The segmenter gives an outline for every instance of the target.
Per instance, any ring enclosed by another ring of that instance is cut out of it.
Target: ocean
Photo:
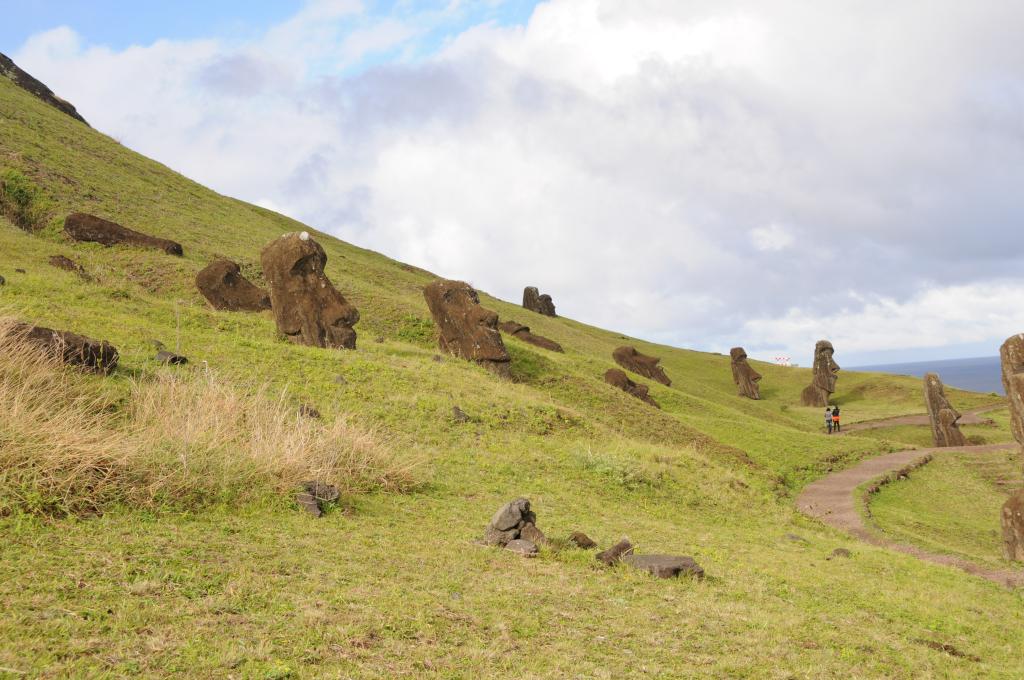
[[[934,372],[939,375],[944,385],[977,392],[1004,394],[1001,378],[1001,365],[999,356],[988,357],[942,360],[854,367],[848,370],[878,372],[912,376],[922,378],[926,372]]]

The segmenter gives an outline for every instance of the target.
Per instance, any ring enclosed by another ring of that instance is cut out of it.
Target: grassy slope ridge
[[[963,575],[856,544],[795,516],[788,495],[808,480],[886,446],[869,437],[824,437],[818,431],[819,411],[797,405],[810,371],[755,364],[764,377],[761,403],[737,398],[726,357],[653,345],[563,318],[548,319],[483,294],[483,304],[563,344],[565,355],[547,353],[506,337],[518,382],[501,382],[473,365],[449,358],[436,363],[433,331],[420,289],[433,275],[318,233],[332,281],[360,310],[358,351],[338,352],[293,346],[277,339],[271,316],[212,312],[191,284],[196,272],[215,256],[230,257],[256,278],[261,246],[281,233],[309,228],[272,212],[218,195],[51,109],[0,77],[0,166],[19,169],[41,186],[55,207],[48,225],[32,236],[0,218],[0,306],[23,318],[108,339],[123,353],[114,389],[158,372],[148,340],[154,337],[243,386],[268,383],[318,407],[328,419],[343,414],[388,431],[399,445],[429,460],[420,491],[407,495],[376,494],[352,499],[349,509],[316,522],[277,506],[151,516],[124,511],[91,520],[44,523],[25,517],[0,518],[0,562],[8,576],[0,585],[0,666],[49,673],[192,673],[249,677],[424,674],[473,675],[695,675],[902,676],[1024,672],[1020,597]],[[712,575],[704,583],[660,583],[624,572],[595,570],[587,552],[547,552],[530,563],[471,545],[495,506],[520,493],[533,499],[542,527],[555,535],[582,528],[605,544],[627,533],[643,550],[692,553]],[[851,421],[921,411],[919,380],[844,372],[836,396]],[[87,211],[184,244],[184,259],[139,250],[66,243],[59,233],[64,214],[73,210]],[[626,342],[661,358],[674,386],[650,385],[663,410],[658,412],[600,382],[613,348]],[[91,284],[45,264],[53,253],[77,258],[95,279]],[[981,665],[924,647],[921,638],[953,644],[981,657]],[[991,402],[991,396],[948,390],[961,410]],[[838,544],[853,548],[855,559],[839,563],[821,559]],[[473,416],[468,425],[453,422],[453,404]],[[807,542],[783,539],[787,531],[800,533]]]

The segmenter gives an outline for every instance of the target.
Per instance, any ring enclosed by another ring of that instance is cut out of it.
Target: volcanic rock
[[[536,515],[530,509],[530,501],[525,498],[518,498],[502,506],[494,515],[485,531],[484,542],[489,545],[498,545],[503,546],[510,542],[521,537],[522,530],[528,525],[536,526]]]
[[[359,320],[359,313],[334,287],[323,271],[328,257],[323,248],[306,232],[285,234],[266,245],[261,254],[262,269],[270,290],[271,306],[278,329],[291,342],[315,347],[355,349],[356,333],[353,327]]]
[[[424,295],[434,321],[439,329],[439,345],[441,349],[457,357],[477,362],[504,378],[510,376],[510,357],[503,343],[497,327],[498,319],[497,314],[481,306],[477,292],[465,282],[438,279],[425,286]]]
[[[525,557],[533,557],[537,555],[538,551],[538,546],[534,543],[525,539],[514,539],[505,544],[505,549],[513,552]]]
[[[457,405],[452,407],[452,417],[455,422],[461,424],[469,422],[472,418]]]
[[[174,241],[155,237],[136,231],[99,217],[82,213],[72,213],[65,219],[64,232],[75,241],[95,242],[109,247],[118,244],[158,249],[168,254],[179,256],[183,254],[182,246]]]
[[[5,285],[6,281],[2,275],[0,275],[0,286],[1,286]]]
[[[844,548],[835,548],[832,552],[825,560],[831,560],[837,558],[850,558],[852,555],[848,549]]]
[[[963,446],[966,442],[964,436],[959,429],[957,421],[962,416],[950,403],[944,393],[943,384],[936,373],[926,373],[924,377],[924,393],[935,447],[946,447]]]
[[[300,416],[313,419],[321,419],[322,416],[318,409],[307,403],[304,403],[300,405],[298,412]]]
[[[816,343],[813,364],[813,374],[812,383],[802,391],[802,405],[823,407],[829,405],[831,395],[835,390],[837,375],[840,368],[833,359],[834,351],[833,345],[828,340],[821,340]]]
[[[582,549],[591,549],[597,547],[597,543],[588,537],[585,533],[578,531],[573,531],[568,538],[568,542]]]
[[[633,554],[633,546],[628,538],[624,538],[608,549],[597,554],[595,558],[608,566],[612,566],[616,564],[625,556]]]
[[[1004,555],[1008,560],[1024,562],[1024,489],[1019,489],[1003,505],[1001,511],[1001,525],[1004,548]]]
[[[657,366],[661,359],[641,354],[633,346],[622,346],[613,351],[612,356],[619,365],[628,370],[661,383],[667,386],[671,386],[671,381],[660,366]]]
[[[251,283],[242,275],[238,264],[226,259],[216,259],[196,275],[195,283],[200,292],[215,309],[230,311],[249,311],[258,312],[272,308],[268,292]]]
[[[528,310],[552,317],[556,317],[555,307],[552,300],[551,296],[547,294],[540,294],[537,288],[532,286],[524,288],[523,303],[523,307]]]
[[[96,373],[108,374],[117,366],[119,354],[116,348],[105,341],[99,341],[67,331],[55,330],[39,326],[32,326],[25,324],[14,324],[12,328],[13,337],[22,339],[27,343],[39,348],[69,365],[79,366]]]
[[[563,349],[559,343],[544,337],[532,333],[529,327],[521,325],[517,322],[509,320],[499,324],[500,330],[528,343],[532,344],[551,351],[559,352],[563,352]]]
[[[48,260],[49,264],[54,267],[77,274],[85,280],[90,280],[89,276],[81,265],[73,260],[63,255],[51,255]]]
[[[47,86],[17,66],[9,57],[0,52],[0,74],[10,79],[17,85],[47,104],[88,126],[88,124],[72,104],[54,94]]]
[[[604,376],[605,382],[618,388],[647,403],[657,408],[660,408],[659,404],[649,395],[649,387],[645,385],[634,382],[627,376],[625,372],[619,369],[608,369]]]
[[[545,544],[547,543],[547,537],[532,523],[526,523],[520,531],[520,538],[531,542],[538,545]]]
[[[318,518],[322,516],[326,505],[337,501],[340,497],[340,493],[337,487],[316,480],[302,482],[300,491],[296,493],[295,500],[299,506],[313,516]]]
[[[738,388],[738,395],[756,400],[760,400],[759,387],[759,382],[763,377],[748,364],[746,351],[741,346],[730,349],[731,365],[733,379]]]
[[[630,554],[622,557],[621,561],[634,568],[646,571],[659,578],[673,578],[682,575],[693,576],[697,578],[704,578],[704,569],[690,557],[684,556],[662,555],[638,555]]]
[[[156,360],[160,363],[167,365],[184,365],[188,363],[188,359],[185,357],[169,351],[163,350],[159,350],[156,356]]]

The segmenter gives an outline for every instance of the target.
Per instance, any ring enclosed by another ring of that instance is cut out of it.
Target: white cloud
[[[794,242],[794,237],[791,232],[784,227],[776,223],[770,225],[753,229],[750,235],[753,243],[756,249],[761,251],[776,252],[784,250],[790,247]]]

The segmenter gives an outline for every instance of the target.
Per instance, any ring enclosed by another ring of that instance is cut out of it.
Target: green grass
[[[212,368],[243,389],[264,383],[322,411],[386,433],[398,454],[425,461],[415,493],[358,495],[322,520],[311,520],[282,500],[184,511],[141,512],[125,506],[92,518],[56,520],[15,514],[1,519],[0,667],[41,676],[395,677],[432,675],[440,677],[934,677],[1024,674],[1021,596],[970,576],[860,544],[795,514],[791,497],[805,484],[829,471],[898,445],[866,436],[827,437],[819,431],[820,411],[798,405],[811,371],[754,363],[764,377],[759,403],[737,397],[727,357],[645,343],[568,319],[543,317],[482,293],[483,304],[562,344],[565,354],[551,354],[506,336],[517,382],[501,381],[479,367],[439,354],[421,289],[434,275],[318,233],[332,281],[360,310],[358,350],[347,352],[293,346],[278,339],[271,315],[211,311],[192,285],[195,274],[215,256],[231,257],[256,276],[259,248],[283,232],[308,228],[289,219],[207,190],[49,108],[0,78],[0,165],[21,173],[40,189],[49,211],[35,234],[0,219],[0,309],[24,319],[110,340],[121,350],[122,364],[112,378],[92,380],[124,398],[131,379],[149,381],[158,371],[149,339],[159,339],[192,360],[185,372]],[[557,538],[582,529],[606,546],[626,534],[644,551],[691,554],[708,570],[705,582],[661,582],[624,570],[598,570],[590,553],[546,550],[533,562],[473,545],[496,507],[519,494],[532,498],[541,528]],[[842,372],[835,396],[848,422],[922,411],[918,379]],[[60,233],[63,216],[73,210],[90,212],[183,244],[186,256],[65,242]],[[626,343],[661,358],[673,387],[649,383],[658,411],[602,383],[614,347]],[[46,264],[53,253],[79,260],[94,282]],[[993,402],[992,396],[947,390],[961,410]],[[977,663],[933,650],[920,640],[951,644],[983,659]],[[823,559],[840,545],[854,551],[851,560]],[[466,424],[451,418],[455,404],[471,416]]]

